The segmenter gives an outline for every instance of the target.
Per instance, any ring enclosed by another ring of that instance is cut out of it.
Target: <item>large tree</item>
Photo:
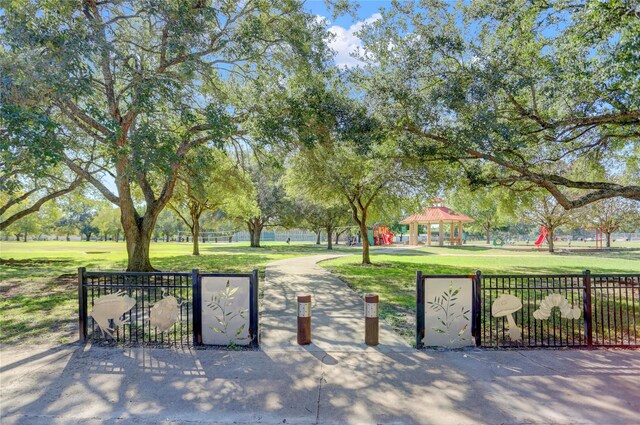
[[[233,210],[242,212],[237,216],[244,220],[250,235],[250,246],[257,248],[261,246],[260,242],[263,229],[268,225],[275,226],[287,226],[295,212],[292,202],[287,198],[284,186],[281,180],[283,171],[277,167],[273,167],[263,164],[254,163],[249,168],[248,173],[253,189],[249,198],[239,197],[240,201],[245,199],[246,205],[240,207],[237,203],[229,208]]]
[[[577,212],[565,210],[557,201],[554,197],[547,193],[539,190],[530,193],[525,196],[521,197],[521,202],[518,214],[528,222],[546,228],[548,233],[546,240],[549,252],[554,252],[555,232],[558,228],[571,224],[575,219]]]
[[[606,247],[611,247],[611,236],[614,231],[624,228],[635,228],[640,221],[640,203],[635,201],[628,200],[620,198],[612,198],[599,201],[592,204],[582,210],[577,218],[577,223],[585,227],[600,227],[606,239]]]
[[[54,124],[56,140],[66,148],[57,152],[68,168],[97,188],[104,197],[119,207],[128,251],[128,270],[144,271],[153,270],[149,257],[149,243],[156,220],[171,198],[180,170],[192,148],[211,143],[223,143],[242,131],[238,124],[254,105],[229,105],[227,87],[241,85],[259,72],[272,72],[275,76],[298,68],[294,62],[311,63],[325,50],[320,37],[321,28],[312,15],[303,12],[302,2],[286,0],[225,0],[213,2],[137,1],[104,1],[86,0],[77,3],[56,0],[45,2],[9,1],[0,19],[3,30],[0,35],[4,58],[11,65],[3,75],[3,100],[22,107],[34,109]],[[136,191],[142,194],[143,202],[136,202]],[[116,191],[111,190],[108,180],[113,180]]]
[[[192,160],[181,169],[175,195],[168,205],[185,224],[191,232],[193,248],[192,255],[200,255],[199,249],[200,219],[205,212],[217,210],[222,208],[235,197],[242,197],[249,184],[244,175],[225,153],[214,148],[209,152],[200,152],[192,156]]]
[[[498,189],[494,188],[478,188],[474,190],[464,183],[460,182],[455,189],[448,192],[445,198],[447,204],[451,206],[458,211],[473,218],[475,222],[467,226],[470,228],[480,230],[485,234],[486,243],[490,244],[493,230],[498,227],[508,224],[508,215],[503,210],[502,206],[504,199],[504,193]]]
[[[102,236],[104,241],[108,241],[109,235],[113,235],[113,240],[118,243],[122,229],[120,221],[120,212],[109,203],[102,203],[92,221],[92,225],[97,228]]]
[[[419,1],[396,2],[379,20],[364,27],[360,34],[364,44],[362,59],[369,64],[361,74],[367,86],[368,100],[391,127],[406,136],[405,154],[419,157],[446,157],[457,160],[466,167],[469,178],[477,185],[499,184],[521,186],[521,181],[544,188],[566,209],[573,209],[601,199],[617,197],[640,200],[640,182],[637,162],[630,158],[637,156],[640,133],[640,66],[638,40],[640,21],[634,2],[587,0],[530,1],[526,0],[462,2],[457,8],[440,1]],[[566,176],[571,167],[580,162],[616,163],[615,174],[633,174],[635,178],[626,182]]]

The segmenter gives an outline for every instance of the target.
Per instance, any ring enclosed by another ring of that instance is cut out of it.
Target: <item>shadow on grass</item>
[[[251,247],[246,244],[231,244],[227,245],[219,244],[200,246],[200,252],[217,253],[227,252],[234,253],[245,253],[250,252],[261,253],[282,254],[301,255],[317,253],[346,252],[351,253],[358,252],[361,248],[348,247],[341,245],[333,245],[333,250],[328,250],[325,244],[315,245],[317,244],[293,244],[289,245],[283,244],[272,245],[267,243],[259,247]]]

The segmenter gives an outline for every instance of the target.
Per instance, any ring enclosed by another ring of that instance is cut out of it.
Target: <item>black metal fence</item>
[[[471,276],[422,275],[419,271],[417,277],[416,342],[420,347],[425,331],[425,283],[429,278],[456,277],[470,277],[473,286],[471,324],[471,330],[476,346],[489,347],[588,347],[602,346],[617,347],[640,347],[640,274],[592,274],[587,270],[581,274],[551,275],[483,275],[479,272]],[[519,308],[511,314],[513,320],[521,330],[520,340],[512,339],[509,333],[510,326],[506,317],[493,317],[492,307],[498,298],[505,294],[516,297]]]
[[[84,268],[79,268],[78,273],[79,305],[79,339],[84,342],[125,345],[181,346],[193,346],[202,345],[201,294],[201,277],[209,276],[248,277],[250,284],[250,327],[249,331],[252,345],[258,345],[258,273],[256,269],[250,274],[200,274],[198,270],[187,273],[155,272],[148,273],[134,272],[89,272]],[[155,317],[170,317],[169,322],[161,323],[152,319],[154,308],[156,312]],[[158,314],[162,308],[162,315]]]

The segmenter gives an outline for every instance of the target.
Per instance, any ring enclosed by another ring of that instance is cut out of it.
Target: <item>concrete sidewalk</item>
[[[334,255],[319,255],[282,260],[269,264],[266,269],[261,320],[261,349],[269,353],[284,351],[308,351],[325,353],[338,352],[400,352],[413,351],[409,344],[393,331],[385,321],[380,321],[380,345],[376,347],[369,347],[364,344],[364,300],[330,272],[317,265],[318,261],[338,257]],[[301,293],[312,294],[312,344],[302,347],[296,343],[297,319],[297,295]]]
[[[71,346],[60,347],[2,348],[0,364],[1,424],[195,423],[336,423],[412,423],[435,424],[476,423],[563,423],[626,424],[640,423],[640,399],[637,392],[640,375],[640,351],[608,350],[591,351],[577,350],[485,351],[343,352],[321,353],[309,351],[287,352],[236,352],[209,350],[123,349]]]

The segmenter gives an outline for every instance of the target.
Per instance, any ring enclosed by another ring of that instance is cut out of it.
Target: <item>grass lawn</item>
[[[470,274],[479,269],[484,274],[566,273],[579,273],[588,268],[594,273],[640,273],[640,245],[637,250],[622,251],[551,254],[547,252],[516,251],[481,247],[423,247],[416,249],[400,250],[394,254],[372,254],[372,260],[375,264],[371,266],[362,266],[360,257],[355,255],[322,262],[321,265],[336,274],[359,293],[376,293],[380,295],[380,314],[409,339],[414,338],[415,294],[415,281],[416,271],[420,270],[426,274]]]
[[[77,268],[85,266],[89,271],[122,270],[126,267],[126,248],[124,243],[108,242],[50,241],[4,242],[0,243],[0,334],[0,343],[65,343],[77,339]],[[327,252],[326,246],[309,243],[288,245],[284,243],[266,242],[262,248],[249,248],[247,243],[225,244],[200,244],[201,256],[191,256],[191,243],[151,243],[151,257],[153,266],[164,271],[189,271],[195,267],[204,272],[249,272],[257,267],[263,273],[265,265],[275,260]],[[335,251],[353,252],[353,248],[338,246]]]

